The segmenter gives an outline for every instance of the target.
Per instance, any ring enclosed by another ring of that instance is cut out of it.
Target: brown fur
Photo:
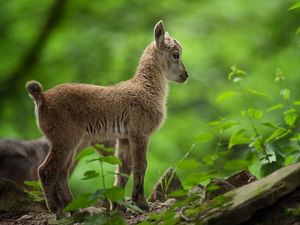
[[[75,153],[85,147],[97,142],[113,138],[118,139],[118,155],[123,164],[117,167],[117,172],[128,174],[133,173],[133,184],[132,199],[142,209],[148,208],[148,204],[144,196],[144,176],[147,165],[146,156],[149,137],[163,122],[166,113],[167,79],[182,83],[187,80],[187,73],[180,58],[175,58],[174,53],[181,54],[182,49],[178,42],[166,35],[161,21],[155,26],[154,33],[155,40],[145,49],[134,77],[131,79],[113,86],[106,87],[94,85],[65,83],[52,88],[42,93],[42,86],[36,81],[27,82],[27,89],[34,99],[36,104],[36,115],[39,126],[51,143],[51,150],[45,161],[39,169],[39,173],[49,210],[55,212],[58,217],[64,216],[62,210],[73,198],[67,184],[68,171]],[[123,187],[127,184],[127,178],[116,175],[115,185]]]

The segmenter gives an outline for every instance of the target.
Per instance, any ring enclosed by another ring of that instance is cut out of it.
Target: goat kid
[[[188,75],[181,58],[182,49],[180,44],[165,32],[162,21],[158,21],[154,29],[154,41],[145,49],[133,78],[115,85],[106,87],[95,85],[65,83],[52,88],[44,92],[40,83],[32,80],[26,84],[27,90],[34,100],[35,104],[35,111],[38,125],[51,144],[51,151],[39,169],[39,174],[49,210],[55,213],[58,219],[65,215],[62,209],[72,201],[72,195],[68,186],[68,179],[69,169],[72,164],[74,154],[85,147],[104,140],[113,138],[117,139],[117,155],[123,163],[117,167],[117,174],[123,173],[129,175],[133,172],[133,181],[132,200],[142,209],[148,209],[148,204],[144,195],[144,176],[147,165],[146,154],[150,135],[161,125],[165,117],[166,111],[165,107],[168,87],[168,79],[183,84],[187,79]],[[115,186],[125,187],[128,177],[116,175]]]

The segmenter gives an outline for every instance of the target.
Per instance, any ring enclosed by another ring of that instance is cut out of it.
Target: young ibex
[[[35,101],[37,122],[40,128],[51,143],[51,151],[39,169],[39,174],[49,210],[56,213],[57,218],[64,216],[63,209],[73,199],[67,183],[68,171],[75,153],[83,148],[96,142],[113,138],[118,139],[118,150],[117,154],[122,163],[117,169],[117,174],[123,173],[130,175],[133,171],[133,184],[132,199],[141,209],[148,209],[148,204],[144,195],[144,177],[147,164],[146,155],[149,137],[163,122],[166,112],[167,80],[183,83],[187,80],[188,75],[181,58],[182,49],[179,43],[164,31],[162,20],[156,24],[154,31],[154,40],[145,50],[140,60],[135,76],[131,79],[113,86],[106,87],[94,85],[65,83],[52,88],[43,93],[41,84],[35,81],[27,82],[27,90]],[[126,185],[128,178],[117,175],[115,181],[115,185],[123,187]]]

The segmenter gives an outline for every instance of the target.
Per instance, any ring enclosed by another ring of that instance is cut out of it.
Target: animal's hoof
[[[121,205],[116,203],[111,203],[111,205],[110,209],[113,210],[124,212],[127,210],[126,206],[125,205]]]
[[[140,209],[145,210],[149,210],[149,205],[146,199],[143,197],[144,198],[139,198],[136,202],[136,204]]]
[[[62,219],[68,216],[67,215],[63,210],[62,210],[60,210],[55,213],[57,221],[58,220]]]

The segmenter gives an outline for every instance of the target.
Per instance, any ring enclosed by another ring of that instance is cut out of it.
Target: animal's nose
[[[184,76],[185,74],[186,78],[188,78],[188,74],[187,71],[184,71]]]

